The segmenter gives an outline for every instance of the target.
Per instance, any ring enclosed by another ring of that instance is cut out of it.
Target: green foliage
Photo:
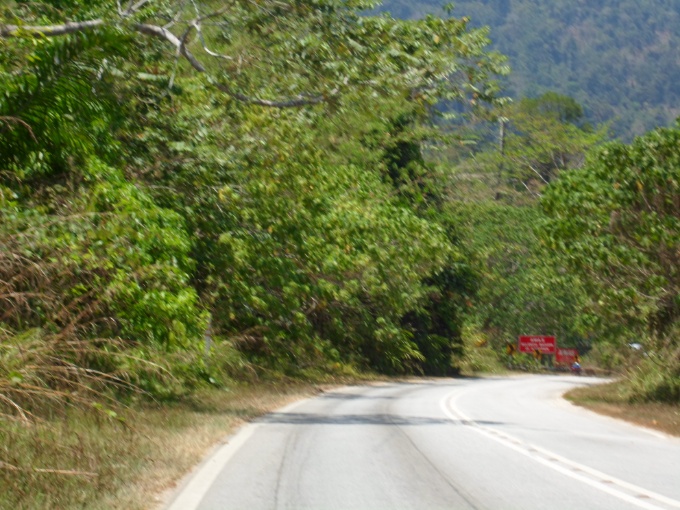
[[[87,6],[66,2],[62,11],[27,2],[14,11],[16,24],[0,35],[25,40],[41,40],[56,23],[74,18],[84,23],[73,31],[88,32],[93,26],[115,28],[137,41],[149,63],[154,62],[173,83],[179,68],[171,62],[177,53],[196,72],[206,76],[206,82],[231,98],[254,104],[296,106],[322,103],[335,104],[346,94],[361,89],[385,97],[405,97],[430,106],[442,100],[481,102],[494,98],[498,91],[492,76],[505,71],[502,57],[485,50],[489,42],[485,30],[471,30],[465,19],[430,17],[409,23],[383,15],[366,16],[365,11],[373,6],[372,2],[331,0],[320,3],[305,0],[294,5],[284,5],[272,0],[257,3],[239,2],[223,5],[208,1],[185,2],[165,0],[160,2],[128,2],[124,9],[110,1],[96,2]]]
[[[519,189],[523,188],[536,192],[556,178],[560,172],[579,167],[583,162],[586,152],[604,138],[603,130],[596,132],[581,128],[573,123],[581,119],[576,116],[579,106],[569,98],[547,94],[537,99],[520,101],[515,108],[510,107],[506,113],[501,113],[509,119],[509,129],[500,163],[508,174],[507,178],[511,185]]]
[[[572,123],[577,125],[583,121],[584,114],[582,106],[571,97],[561,95],[555,92],[551,91],[536,98],[526,98],[521,100],[519,110],[536,117],[550,118],[562,124]]]
[[[657,402],[663,402],[677,404],[680,400],[680,350],[676,349],[664,349],[660,351],[651,351],[628,375],[626,387],[631,401]]]
[[[657,130],[637,139],[631,144],[611,143],[592,154],[583,168],[566,175],[549,188],[543,201],[548,218],[544,226],[543,239],[547,246],[560,256],[564,265],[574,271],[586,283],[589,297],[588,309],[598,319],[592,323],[598,333],[620,349],[632,341],[643,345],[645,356],[631,372],[629,388],[634,399],[673,401],[678,400],[677,331],[680,315],[680,288],[678,250],[680,243],[680,150],[680,128]]]
[[[583,353],[589,346],[587,335],[590,317],[581,313],[581,304],[585,297],[583,288],[578,279],[562,270],[552,254],[542,248],[535,229],[543,219],[541,212],[536,206],[516,206],[495,202],[483,202],[456,206],[460,224],[465,226],[464,242],[477,261],[476,267],[480,280],[478,293],[474,300],[475,305],[470,316],[470,327],[484,333],[490,343],[498,352],[502,352],[507,342],[515,343],[520,334],[555,334],[561,346],[579,347]]]
[[[443,100],[464,103],[466,111],[496,99],[495,74],[505,72],[502,57],[488,52],[485,30],[470,30],[465,20],[429,17],[414,23],[384,16],[363,16],[363,2],[231,4],[211,13],[212,3],[155,2],[120,14],[114,2],[46,2],[17,2],[1,13],[15,28],[4,26],[0,43],[0,246],[0,337],[6,344],[0,390],[9,413],[41,407],[28,388],[39,387],[45,400],[62,401],[69,392],[82,387],[83,401],[139,389],[164,399],[204,380],[217,384],[222,377],[249,377],[252,369],[296,375],[355,366],[393,373],[450,371],[459,352],[460,304],[470,282],[464,255],[455,248],[455,234],[430,205],[438,200],[435,171],[425,163],[421,146],[434,135],[433,106]],[[161,25],[173,30],[201,14],[209,21],[187,34],[177,63],[173,36],[153,31]],[[35,28],[66,21],[90,22],[66,36]],[[272,103],[310,105],[306,110],[269,110],[247,105]],[[9,361],[22,339],[31,337],[28,355]],[[214,360],[203,348],[206,337],[216,343]]]
[[[512,357],[509,357],[507,367],[515,370],[519,370],[531,372],[541,372],[545,368],[540,359],[537,359],[532,355],[524,353],[519,353]]]
[[[587,279],[593,297],[592,308],[615,323],[663,334],[677,321],[680,314],[678,247],[680,243],[679,193],[680,179],[680,129],[659,129],[637,139],[630,146],[617,143],[606,145],[590,158],[584,168],[569,173],[549,189],[542,204],[550,217],[545,227],[545,239],[549,248],[563,255],[564,261]]]
[[[582,306],[586,299],[585,288],[577,276],[569,272],[560,258],[542,244],[536,230],[545,218],[536,201],[550,184],[582,165],[587,151],[600,142],[604,135],[603,128],[596,131],[583,123],[581,107],[573,99],[554,93],[548,93],[536,99],[525,99],[513,104],[505,105],[493,112],[494,124],[484,123],[472,129],[480,142],[459,150],[455,157],[456,165],[450,175],[445,196],[452,201],[449,205],[461,233],[461,243],[470,255],[479,280],[478,289],[468,316],[469,335],[483,334],[492,348],[502,353],[506,342],[514,342],[522,334],[556,334],[560,345],[579,348],[582,354],[590,348],[596,319],[591,313],[584,312]]]
[[[489,135],[496,139],[493,144],[487,139],[473,147],[475,152],[460,162],[459,172],[472,173],[485,179],[488,187],[495,191],[494,198],[521,205],[534,203],[540,196],[543,188],[563,172],[579,167],[584,163],[586,153],[605,139],[606,128],[593,129],[583,122],[580,105],[570,98],[553,93],[547,93],[537,99],[524,99],[516,103],[503,106],[494,112],[495,124],[485,127],[494,131]],[[484,135],[484,131],[480,129],[480,134]]]
[[[107,163],[116,164],[121,154],[115,136],[123,109],[118,102],[119,87],[113,83],[106,62],[113,64],[129,42],[113,30],[71,36],[51,41],[40,39],[29,45],[22,43],[4,49],[0,77],[5,87],[0,107],[4,121],[0,143],[0,297],[0,340],[17,363],[1,383],[4,404],[11,410],[34,409],[76,394],[66,400],[78,405],[108,393],[108,386],[127,393],[135,385],[158,394],[204,377],[196,347],[208,320],[189,279],[195,265],[188,255],[192,246],[181,215],[155,204],[144,185],[131,182],[121,170]],[[182,362],[162,359],[171,352],[190,351]]]
[[[352,166],[325,166],[313,145],[306,143],[301,128],[296,129],[297,142],[289,143],[295,139],[265,118],[255,139],[265,140],[269,149],[280,154],[267,165],[259,164],[236,176],[237,181],[221,189],[222,207],[230,211],[232,220],[220,237],[220,246],[229,272],[228,287],[218,292],[219,304],[238,319],[229,328],[259,331],[264,344],[257,347],[263,353],[304,358],[291,363],[304,364],[309,353],[292,348],[291,340],[318,336],[346,355],[363,353],[373,364],[389,370],[399,369],[402,363],[418,355],[407,334],[398,327],[399,316],[416,306],[424,291],[420,286],[420,279],[441,264],[447,250],[445,241],[436,225],[430,225],[397,205],[390,195],[391,189],[380,181],[380,176]]]
[[[501,373],[507,370],[507,364],[504,364],[497,350],[489,346],[478,346],[474,345],[466,345],[465,351],[465,355],[461,363],[461,372],[466,375],[483,374],[488,374]]]
[[[0,115],[3,136],[0,140],[0,159],[3,163],[4,179],[15,180],[28,180],[66,172],[76,163],[83,163],[83,156],[113,145],[110,129],[116,118],[113,94],[106,66],[113,64],[128,42],[119,32],[112,30],[71,35],[55,41],[37,40],[32,46],[18,45],[6,51],[5,58],[12,58],[4,72],[0,73],[0,87],[3,91],[0,101]]]
[[[628,353],[622,349],[620,342],[606,341],[596,341],[588,354],[587,361],[600,368],[611,371],[620,372],[630,363]]]

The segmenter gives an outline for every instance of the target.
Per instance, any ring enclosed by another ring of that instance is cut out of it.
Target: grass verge
[[[186,399],[159,404],[139,403],[122,411],[98,408],[89,410],[71,409],[33,423],[0,420],[0,509],[84,508],[93,509],[141,509],[158,508],[176,483],[222,438],[244,422],[296,400],[318,393],[319,388],[311,384],[293,383],[236,387],[225,390],[204,390]]]
[[[0,509],[88,508],[93,509],[157,509],[166,504],[177,482],[221,439],[246,422],[298,399],[311,396],[322,390],[317,384],[296,383],[238,386],[227,389],[206,389],[184,399],[156,404],[138,403],[122,411],[94,407],[90,410],[70,409],[32,423],[0,419]],[[573,403],[610,416],[680,436],[680,405],[631,403],[623,385],[612,383],[572,390],[565,397]],[[353,379],[335,381],[339,384],[361,382]]]
[[[613,382],[607,384],[583,387],[572,390],[566,394],[565,398],[575,404],[602,414],[627,421],[632,423],[664,432],[668,434],[680,437],[680,405],[676,404],[641,402],[631,402],[626,386],[620,382]]]

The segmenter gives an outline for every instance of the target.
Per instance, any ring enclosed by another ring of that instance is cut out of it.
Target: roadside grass
[[[323,387],[318,384],[292,381],[237,385],[222,389],[204,389],[184,398],[156,403],[141,400],[123,409],[107,409],[100,407],[63,409],[36,421],[0,420],[0,509],[119,509],[134,510],[162,508],[168,502],[178,482],[222,439],[244,423],[296,400],[318,394],[324,387],[363,382],[374,378],[358,376],[323,380]],[[610,416],[680,436],[680,405],[631,403],[625,385],[616,383],[573,389],[565,397],[576,404]]]
[[[610,383],[599,385],[577,388],[568,392],[565,396],[566,399],[575,404],[601,414],[624,420],[632,423],[664,432],[668,434],[680,437],[680,404],[674,404],[631,401],[630,393],[624,382],[616,381]]]
[[[159,507],[177,482],[218,442],[242,423],[294,401],[318,393],[319,388],[312,384],[296,383],[236,386],[227,390],[209,389],[200,391],[188,398],[159,403],[137,403],[125,409],[68,409],[35,422],[0,420],[0,509],[86,508],[91,509],[146,509]]]

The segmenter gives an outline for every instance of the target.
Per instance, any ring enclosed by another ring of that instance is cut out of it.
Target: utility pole
[[[505,131],[506,124],[509,120],[505,117],[499,117],[499,150],[501,159],[498,168],[497,183],[496,200],[500,200],[501,196],[500,190],[502,182],[502,175],[504,168]]]

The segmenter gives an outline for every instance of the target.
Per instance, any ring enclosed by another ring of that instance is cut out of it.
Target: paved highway
[[[587,377],[561,376],[524,376],[475,379],[448,379],[342,388],[290,406],[242,429],[200,467],[171,504],[169,510],[311,510],[562,509],[680,509],[680,440],[575,408],[559,397],[571,387],[601,382]]]

